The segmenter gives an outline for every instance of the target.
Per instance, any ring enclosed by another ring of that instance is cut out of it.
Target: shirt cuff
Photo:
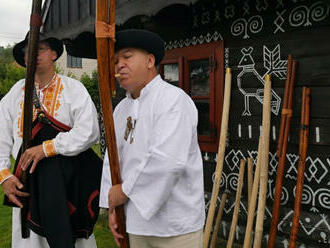
[[[7,169],[0,170],[0,184],[1,184],[10,177],[13,176],[9,169],[5,168]]]
[[[51,157],[57,155],[56,149],[55,148],[54,141],[52,140],[48,140],[43,142],[43,151],[46,157]]]

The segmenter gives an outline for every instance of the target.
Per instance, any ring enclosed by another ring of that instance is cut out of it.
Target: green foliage
[[[58,68],[56,61],[54,64],[55,73],[56,72],[58,74],[64,74],[63,68],[62,70],[59,66]]]
[[[12,55],[12,47],[8,47],[6,48],[0,47],[0,95],[5,95],[16,82],[21,79],[25,77],[25,68],[23,68],[14,63],[14,59]]]
[[[0,93],[1,95],[5,95],[16,82],[21,79],[25,77],[25,68],[19,67],[16,65],[12,63],[10,64],[0,63]]]
[[[74,79],[77,79],[76,75],[72,72],[70,71],[68,71],[67,76]]]
[[[9,47],[3,48],[5,47],[0,46],[0,61],[1,65],[3,63],[10,63],[14,62],[13,54],[12,53],[13,47],[7,46]]]
[[[96,106],[100,106],[99,92],[98,87],[98,75],[97,71],[93,71],[91,78],[89,75],[85,73],[82,75],[80,80],[84,85],[88,91],[93,101]]]

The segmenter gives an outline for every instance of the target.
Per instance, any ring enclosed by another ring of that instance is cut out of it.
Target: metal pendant
[[[129,136],[130,136],[130,144],[132,144],[134,140],[134,130],[136,122],[136,120],[133,121],[131,116],[130,115],[127,119],[126,127],[124,137],[125,141],[127,141]]]

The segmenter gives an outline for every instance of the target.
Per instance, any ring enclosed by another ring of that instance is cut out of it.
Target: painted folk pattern
[[[330,244],[330,188],[323,185],[330,185],[330,157],[316,157],[312,156],[307,156],[305,176],[305,182],[302,201],[303,213],[300,222],[299,236],[298,240],[300,244],[298,247],[315,247],[313,246],[306,246],[301,238],[308,236],[317,248],[317,243],[324,244]],[[222,222],[219,235],[227,238],[229,233],[230,223],[229,223],[234,207],[234,202],[232,198],[236,191],[238,180],[239,163],[241,159],[253,158],[254,167],[256,166],[257,150],[251,149],[229,149],[226,154],[225,159],[225,165],[221,180],[221,184],[220,188],[223,193],[226,190],[232,192],[232,196],[228,198],[224,211],[227,216]],[[286,174],[283,185],[283,189],[281,201],[281,216],[279,224],[279,230],[278,247],[288,248],[288,239],[282,234],[290,232],[290,224],[292,220],[293,210],[293,205],[295,194],[295,187],[297,172],[298,155],[295,153],[287,153]],[[275,152],[269,152],[269,175],[267,199],[268,203],[266,207],[265,216],[266,225],[264,231],[264,243],[268,238],[268,234],[272,213],[272,204],[275,187],[276,170],[278,162]],[[244,226],[246,222],[248,211],[246,184],[246,179],[244,189],[240,206],[240,225],[236,231],[236,243],[243,243],[245,229]],[[211,164],[215,162],[217,158],[213,154],[207,153],[203,153],[203,157],[204,161]],[[210,198],[206,193],[206,206],[208,209]],[[211,180],[214,181],[214,173]],[[220,195],[218,200],[220,203]]]
[[[168,40],[165,48],[170,49],[198,44],[207,43],[221,39],[229,39],[236,38],[246,40],[259,37],[261,35],[272,34],[276,35],[287,32],[324,24],[329,21],[330,7],[330,3],[325,0],[317,1],[306,0],[299,3],[298,1],[286,1],[284,5],[283,0],[274,1],[264,0],[258,0],[254,1],[243,1],[242,3],[234,4],[225,3],[221,2],[213,2],[211,7],[198,1],[197,4],[192,6],[192,14],[191,19],[192,30],[194,35],[178,40]],[[207,29],[207,33],[202,31]]]
[[[296,86],[300,87],[307,83],[313,87],[312,92],[314,99],[319,99],[319,95],[328,90],[329,84],[328,78],[310,78],[311,72],[317,71],[324,74],[324,67],[316,63],[311,64],[311,57],[318,61],[315,54],[327,54],[317,50],[327,46],[319,43],[319,47],[313,51],[309,50],[311,44],[315,44],[312,35],[301,35],[303,30],[311,31],[317,28],[329,25],[329,15],[330,3],[326,0],[321,1],[303,0],[273,1],[265,0],[243,1],[227,1],[214,1],[210,4],[204,1],[199,1],[191,7],[191,32],[184,33],[179,38],[173,39],[168,35],[166,43],[166,50],[208,43],[219,40],[225,40],[226,47],[224,51],[225,65],[233,69],[233,89],[232,93],[233,105],[231,111],[231,123],[228,138],[228,147],[221,188],[236,191],[237,184],[239,159],[251,156],[255,159],[258,152],[250,148],[257,141],[261,131],[260,122],[261,109],[263,101],[263,80],[266,74],[271,74],[274,85],[272,93],[272,113],[271,142],[272,147],[277,144],[280,115],[281,98],[283,94],[283,87],[286,75],[286,58],[289,53],[299,57],[299,73]],[[330,176],[330,161],[328,149],[330,145],[327,139],[330,135],[327,131],[328,126],[325,118],[330,118],[329,113],[324,115],[321,109],[329,110],[326,106],[317,105],[320,101],[314,101],[314,108],[318,111],[312,111],[315,115],[311,121],[310,133],[311,151],[307,159],[303,206],[307,208],[301,219],[300,237],[308,237],[297,247],[319,247],[317,243],[327,245],[330,241],[330,226],[329,217],[330,195],[329,190],[330,184],[327,180]],[[280,231],[287,232],[292,218],[292,205],[295,188],[297,155],[296,146],[298,142],[297,135],[292,134],[290,138],[291,148],[287,155],[287,173],[282,198],[283,210],[280,223]],[[278,161],[273,150],[269,155],[269,191],[266,212],[266,219],[270,222],[276,169]],[[206,191],[210,190],[212,173],[206,172],[215,166],[216,154],[204,152],[205,176]],[[292,130],[297,130],[299,123],[298,117],[300,112],[300,91],[298,87],[295,98],[294,115],[292,122]],[[227,237],[230,226],[228,220],[222,222],[221,235]],[[232,214],[234,200],[229,198],[225,210],[225,214]],[[241,218],[246,217],[247,211],[246,201],[243,197],[241,204]],[[245,230],[243,226],[238,226],[236,233],[236,240],[242,239],[242,234]],[[288,239],[282,236],[277,247],[288,247]],[[307,36],[310,40],[306,48],[303,43],[297,46],[297,40],[306,40]],[[246,148],[237,148],[239,143],[245,143]],[[309,241],[316,242],[315,246],[310,245]],[[287,38],[292,35],[296,38],[291,40]],[[326,88],[320,88],[321,81]],[[265,232],[265,241],[267,238],[267,226]],[[288,40],[279,42],[283,38]]]

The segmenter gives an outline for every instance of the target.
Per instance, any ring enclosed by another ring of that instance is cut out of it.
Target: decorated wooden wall
[[[302,206],[303,212],[301,217],[297,247],[330,247],[330,96],[330,1],[326,0],[273,0],[206,1],[198,1],[192,5],[172,5],[159,11],[152,16],[135,16],[117,28],[122,29],[131,27],[153,29],[166,39],[166,49],[187,47],[219,40],[225,40],[224,61],[225,66],[231,67],[233,72],[232,91],[228,142],[226,150],[225,165],[222,177],[221,192],[228,190],[232,193],[226,203],[224,219],[221,224],[219,235],[227,239],[234,206],[234,201],[238,178],[239,159],[252,157],[256,163],[257,144],[261,129],[261,116],[263,96],[263,81],[266,74],[272,74],[272,106],[269,163],[269,174],[267,202],[264,231],[264,242],[266,243],[271,219],[273,195],[278,160],[275,153],[279,132],[279,127],[288,54],[291,54],[299,63],[294,94],[293,115],[283,188],[282,203],[278,238],[276,247],[287,248],[293,211],[297,170],[301,97],[302,86],[311,86],[311,115],[310,132]],[[211,192],[216,153],[203,152],[205,175],[204,174],[206,191]],[[245,183],[238,226],[234,242],[243,243],[247,213],[247,192]],[[210,199],[206,193],[207,205]]]

